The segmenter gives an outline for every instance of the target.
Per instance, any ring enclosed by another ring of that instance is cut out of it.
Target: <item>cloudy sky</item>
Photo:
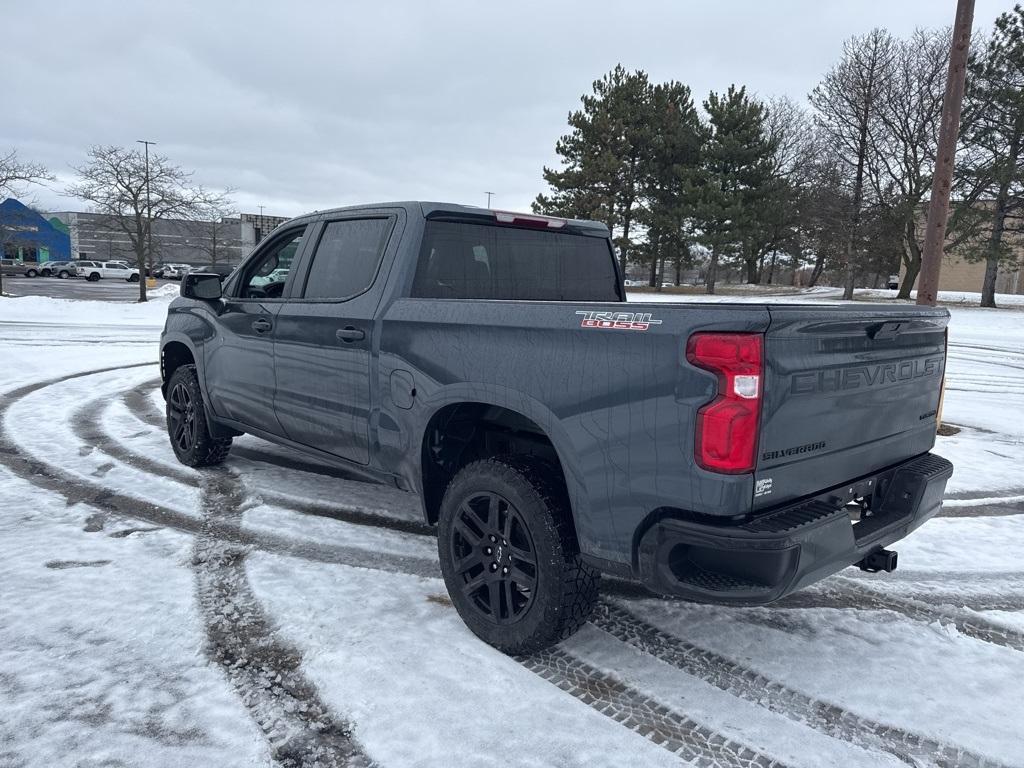
[[[843,39],[880,25],[902,36],[917,26],[937,27],[951,24],[956,0],[826,0],[683,2],[423,2],[183,2],[52,2],[44,4],[0,0],[0,19],[6,29],[0,49],[0,151],[13,147],[25,158],[46,163],[60,178],[53,188],[33,191],[38,204],[49,210],[83,209],[81,203],[60,194],[90,145],[157,141],[157,150],[195,172],[195,179],[211,187],[233,187],[238,209],[288,215],[346,204],[399,199],[431,199],[482,205],[493,190],[495,207],[523,210],[542,188],[541,166],[555,163],[554,144],[584,90],[617,63],[646,70],[653,79],[678,79],[690,85],[698,98],[736,82],[764,96],[786,94],[801,100],[836,59]],[[987,31],[1012,1],[977,0],[975,29]]]

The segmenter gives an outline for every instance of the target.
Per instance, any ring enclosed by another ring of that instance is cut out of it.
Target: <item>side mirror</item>
[[[206,301],[212,301],[222,298],[221,276],[214,273],[187,273],[181,283],[180,296]]]

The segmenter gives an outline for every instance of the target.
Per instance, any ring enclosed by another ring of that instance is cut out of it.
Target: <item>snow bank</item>
[[[38,324],[105,326],[145,326],[162,327],[167,313],[167,307],[173,297],[178,295],[178,287],[174,285],[157,289],[149,294],[150,300],[144,303],[135,303],[89,300],[62,299],[38,296],[11,297],[0,300],[0,321]]]

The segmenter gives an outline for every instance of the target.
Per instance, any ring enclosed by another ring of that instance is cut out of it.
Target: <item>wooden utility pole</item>
[[[920,275],[918,281],[917,304],[932,306],[936,304],[946,228],[949,214],[949,204],[960,119],[974,11],[974,0],[958,0],[952,36],[949,64],[938,140],[937,153],[927,220]]]

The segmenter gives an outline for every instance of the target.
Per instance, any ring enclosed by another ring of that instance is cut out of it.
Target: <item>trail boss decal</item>
[[[582,316],[580,328],[595,328],[623,330],[647,331],[651,325],[661,324],[662,320],[654,320],[651,313],[608,312],[576,311],[575,314]]]

